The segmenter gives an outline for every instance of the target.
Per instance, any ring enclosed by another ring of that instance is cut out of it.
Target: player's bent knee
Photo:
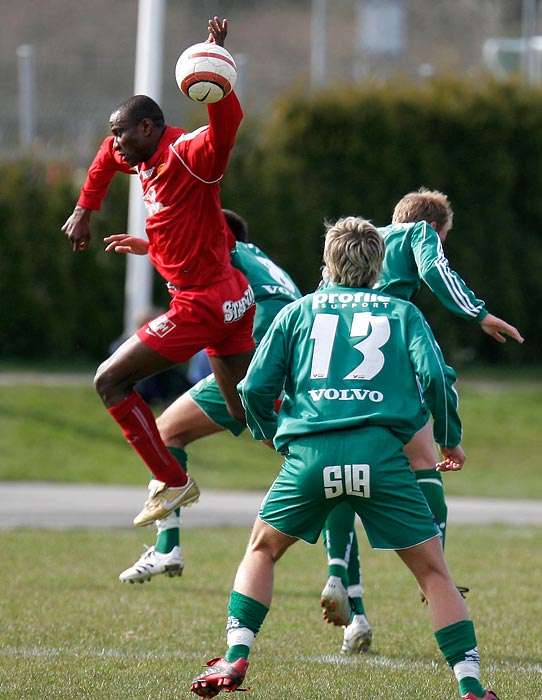
[[[109,407],[116,405],[125,398],[127,390],[133,388],[133,382],[126,382],[120,381],[117,373],[108,361],[104,361],[97,369],[94,379],[94,387],[100,397],[106,406]]]

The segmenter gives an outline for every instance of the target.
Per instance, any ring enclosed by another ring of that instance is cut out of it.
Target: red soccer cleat
[[[207,698],[211,698],[215,696],[222,690],[229,692],[240,690],[248,690],[248,688],[238,688],[243,683],[249,663],[246,659],[241,658],[233,663],[227,661],[223,658],[215,658],[207,663],[207,668],[199,675],[194,678],[191,684],[190,690],[200,697]]]

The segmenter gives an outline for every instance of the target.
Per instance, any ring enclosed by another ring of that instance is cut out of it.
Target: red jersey
[[[227,279],[232,273],[230,250],[236,242],[225,221],[219,196],[220,186],[243,114],[237,96],[233,92],[220,102],[208,105],[209,124],[192,132],[175,127],[167,126],[152,157],[132,169],[114,149],[114,140],[112,136],[105,139],[91,164],[77,204],[88,209],[99,209],[115,172],[139,173],[147,212],[146,231],[150,244],[148,251],[149,259],[163,278],[179,288],[208,285]]]

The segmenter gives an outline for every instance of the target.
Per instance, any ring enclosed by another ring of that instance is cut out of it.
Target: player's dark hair
[[[237,241],[246,242],[248,241],[248,223],[240,215],[233,211],[228,209],[222,209],[227,223],[234,236]]]
[[[163,112],[160,106],[151,98],[145,95],[135,95],[120,103],[114,111],[121,113],[124,118],[132,124],[136,125],[145,119],[150,119],[159,129],[165,125],[165,120]]]

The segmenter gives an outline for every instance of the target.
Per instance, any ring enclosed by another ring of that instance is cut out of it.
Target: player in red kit
[[[219,196],[220,186],[242,117],[242,109],[234,92],[219,102],[207,105],[209,124],[193,132],[166,125],[161,108],[148,96],[137,95],[120,104],[110,116],[111,136],[104,140],[90,167],[75,209],[62,228],[76,251],[84,250],[90,244],[90,212],[99,209],[114,174],[121,172],[139,174],[147,212],[146,231],[148,240],[122,234],[106,237],[107,249],[122,253],[147,254],[155,268],[166,281],[171,297],[170,307],[166,313],[148,322],[126,341],[97,369],[95,387],[105,405],[129,442],[152,472],[155,484],[143,509],[134,520],[135,525],[145,525],[197,500],[200,490],[177,459],[174,449],[168,450],[161,439],[151,409],[133,387],[137,382],[186,360],[205,347],[218,385],[233,417],[244,423],[244,416],[236,386],[245,373],[253,351],[252,325],[254,314],[254,294],[244,275],[231,265],[230,252],[236,242],[225,221]],[[227,33],[227,20],[210,19],[208,41],[222,46]]]

